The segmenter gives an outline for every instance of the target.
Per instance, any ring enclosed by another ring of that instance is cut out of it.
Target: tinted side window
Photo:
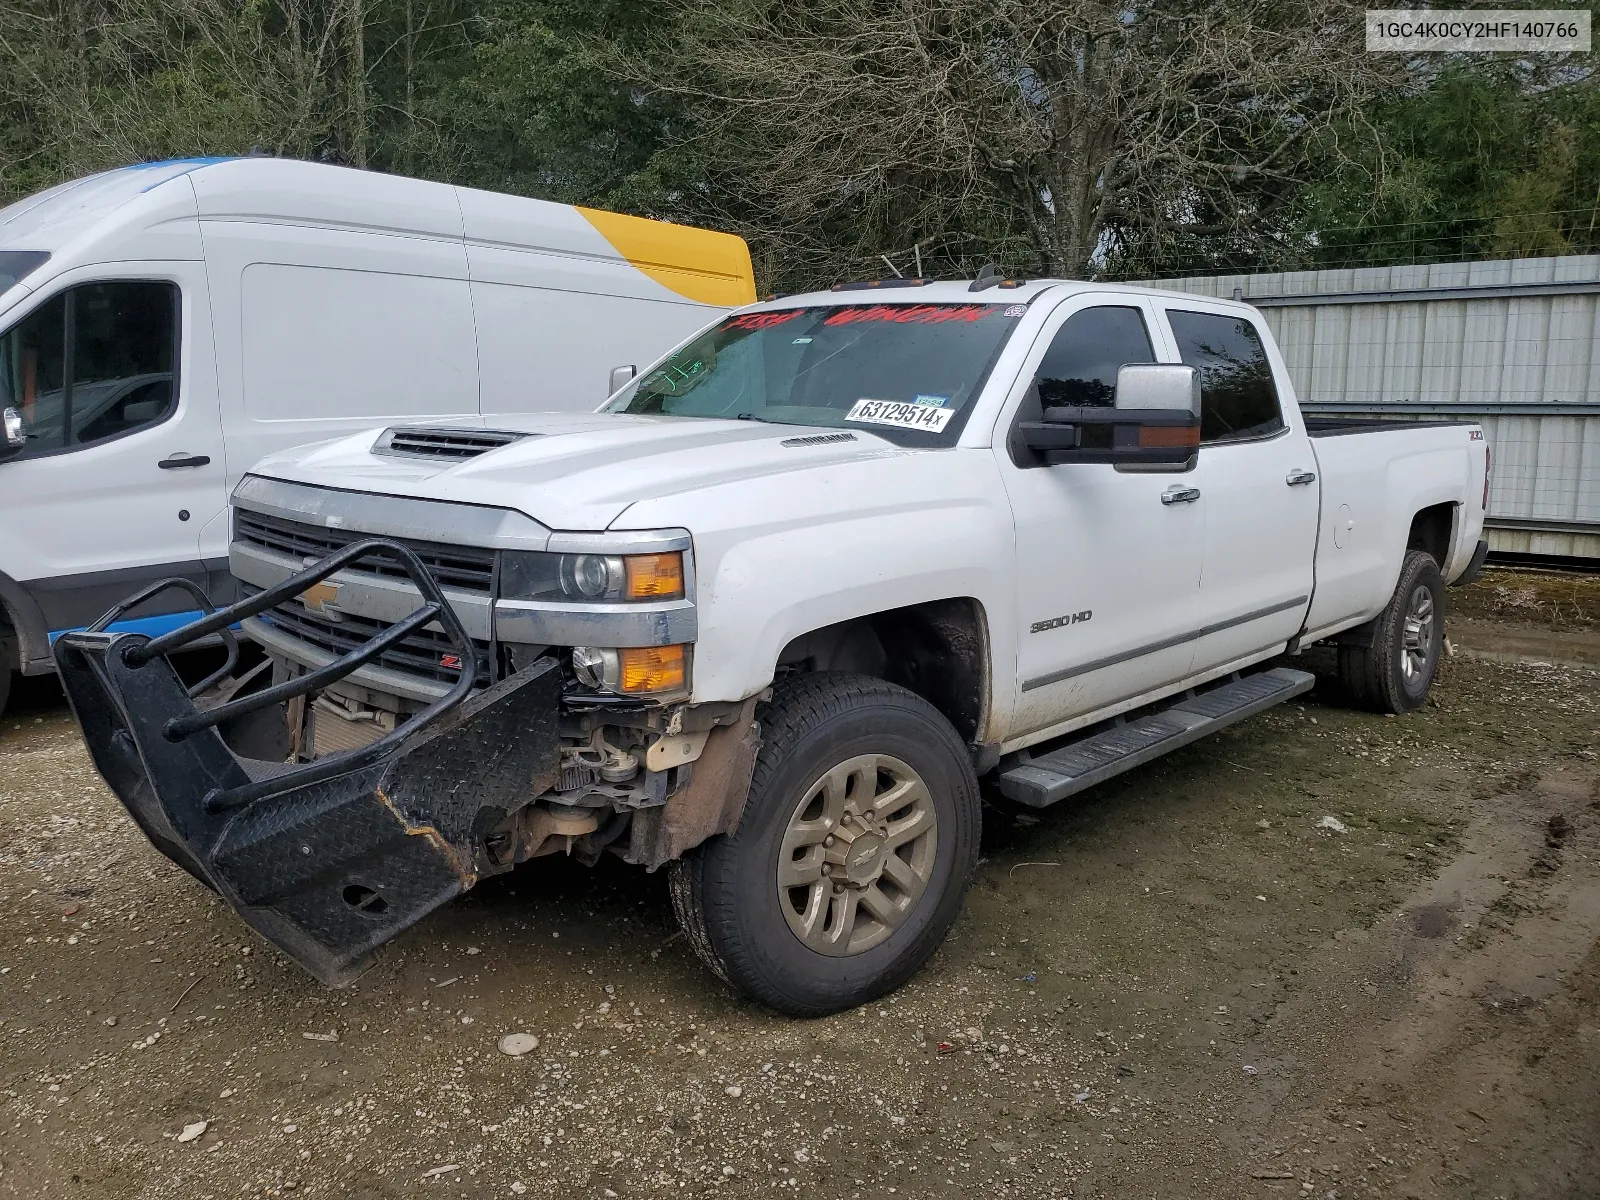
[[[163,421],[172,412],[178,338],[177,287],[167,282],[130,282],[85,284],[49,301],[0,337],[0,391],[22,416],[28,442],[24,454],[34,455],[99,441]]]
[[[65,442],[66,356],[65,351],[66,299],[64,295],[49,300],[0,337],[0,403],[17,409],[22,417],[28,441],[24,452],[31,454],[59,449]]]
[[[1200,370],[1202,384],[1202,442],[1213,442],[1267,436],[1285,427],[1269,361],[1259,334],[1248,320],[1232,316],[1171,310],[1167,311],[1183,362]]]
[[[1126,363],[1152,363],[1156,361],[1142,315],[1135,307],[1107,306],[1084,309],[1069,318],[1055,335],[1034,377],[1042,406],[1111,407],[1114,402],[1118,369]]]

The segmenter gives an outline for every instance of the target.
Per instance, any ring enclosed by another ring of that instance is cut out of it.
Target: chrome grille
[[[289,636],[337,656],[362,646],[389,628],[385,622],[351,614],[341,614],[337,621],[311,612],[297,599],[282,603],[257,618]],[[373,659],[371,665],[449,685],[459,680],[459,670],[447,664],[456,653],[449,639],[441,630],[422,629]],[[493,678],[489,662],[489,643],[474,638],[478,656],[478,688],[487,687]],[[248,585],[242,590],[248,595],[262,590]]]
[[[331,529],[236,508],[234,526],[235,540],[305,561],[320,559],[350,544],[376,535],[353,531]],[[441,586],[488,595],[492,586],[494,563],[493,550],[441,545],[405,539],[395,539],[414,551]],[[353,574],[366,574],[395,579],[409,578],[399,563],[386,559],[369,557],[348,570]]]

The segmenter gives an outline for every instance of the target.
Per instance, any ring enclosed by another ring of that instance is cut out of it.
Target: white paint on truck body
[[[538,434],[459,465],[419,464],[372,455],[376,430],[320,449],[277,455],[254,468],[263,477],[318,487],[515,510],[549,529],[587,535],[680,530],[692,539],[696,632],[690,703],[743,700],[771,685],[781,649],[801,635],[851,618],[950,597],[974,600],[985,626],[988,710],[976,740],[1007,750],[1023,747],[1280,654],[1298,636],[1324,636],[1372,618],[1392,595],[1415,513],[1436,503],[1453,506],[1446,579],[1464,571],[1482,531],[1483,443],[1472,425],[1310,436],[1269,329],[1248,305],[1115,285],[1040,280],[1015,287],[1002,300],[1021,309],[953,443],[910,447],[872,424],[849,425],[850,440],[819,437],[817,426],[622,413],[518,418],[510,427]],[[1049,348],[1075,316],[1106,307],[1135,311],[1149,336],[1149,361],[1183,361],[1172,313],[1223,318],[1264,346],[1282,426],[1260,436],[1202,444],[1194,471],[1137,474],[1097,463],[1021,468],[1008,450],[1009,433]],[[932,284],[909,294],[837,292],[791,297],[741,310],[753,314],[846,305],[993,303],[964,284]],[[1335,546],[1333,523],[1346,506],[1354,523],[1343,548]],[[1178,484],[1201,492],[1193,502],[1171,503],[1163,494]]]

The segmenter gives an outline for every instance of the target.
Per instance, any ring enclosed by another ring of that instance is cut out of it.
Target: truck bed
[[[1316,438],[1399,429],[1410,429],[1474,424],[1478,422],[1441,419],[1414,419],[1398,414],[1394,417],[1372,418],[1368,417],[1312,416],[1306,414],[1303,418],[1309,437]]]

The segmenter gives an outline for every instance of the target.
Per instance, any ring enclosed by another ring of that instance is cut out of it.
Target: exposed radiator
[[[358,715],[345,715],[341,707],[325,698],[320,698],[311,705],[309,739],[313,756],[319,757],[358,749],[378,739],[393,728],[393,720],[388,713],[363,712]]]

